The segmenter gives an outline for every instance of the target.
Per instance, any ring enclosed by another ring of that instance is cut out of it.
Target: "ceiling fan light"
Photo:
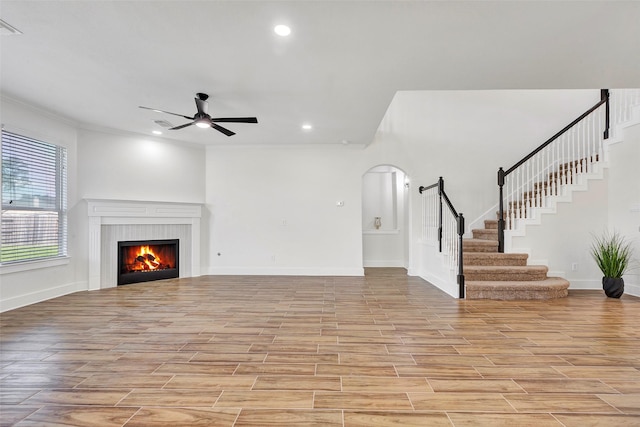
[[[201,119],[195,123],[196,126],[200,128],[207,128],[211,127],[211,125],[208,120],[204,119]]]

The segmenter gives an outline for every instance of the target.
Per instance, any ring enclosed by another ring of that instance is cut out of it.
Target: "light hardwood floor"
[[[369,269],[365,277],[207,277],[161,281],[69,295],[1,314],[0,415],[2,426],[70,425],[87,426],[389,426],[640,426],[640,299],[626,295],[620,300],[608,299],[600,291],[571,291],[568,298],[548,301],[469,301],[452,299],[419,278],[408,277],[403,269]]]

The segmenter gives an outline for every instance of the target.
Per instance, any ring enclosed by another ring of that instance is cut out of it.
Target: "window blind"
[[[2,130],[2,211],[1,220],[0,263],[12,263],[64,256],[67,254],[66,187],[66,148]]]

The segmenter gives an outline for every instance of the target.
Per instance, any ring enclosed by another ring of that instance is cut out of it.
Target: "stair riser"
[[[527,262],[527,256],[509,256],[512,254],[494,254],[486,253],[490,256],[482,256],[478,254],[471,253],[463,253],[463,264],[465,267],[474,266],[526,266]],[[497,256],[502,255],[504,256]]]
[[[538,272],[506,272],[502,273],[496,272],[471,272],[466,269],[464,270],[465,280],[474,281],[539,281],[547,279],[546,273]]]
[[[486,220],[484,221],[485,229],[498,229],[498,221],[496,220]]]
[[[472,230],[472,232],[474,240],[475,239],[492,240],[498,241],[498,231],[497,229],[493,230],[489,229],[490,230],[484,229],[476,229]]]
[[[497,252],[498,248],[497,240],[494,244],[489,245],[483,244],[468,243],[464,242],[463,245],[463,252],[482,252],[486,253]]]
[[[563,298],[568,296],[568,289],[552,290],[488,290],[476,290],[467,288],[465,296],[466,299],[480,299],[503,300],[539,300]]]

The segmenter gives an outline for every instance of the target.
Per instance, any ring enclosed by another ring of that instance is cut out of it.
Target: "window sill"
[[[63,257],[41,260],[22,262],[10,264],[0,264],[0,275],[32,270],[44,268],[54,267],[69,264],[71,258],[67,256],[68,257]]]
[[[363,230],[363,234],[368,235],[395,235],[399,234],[399,230],[395,229],[396,230]]]

